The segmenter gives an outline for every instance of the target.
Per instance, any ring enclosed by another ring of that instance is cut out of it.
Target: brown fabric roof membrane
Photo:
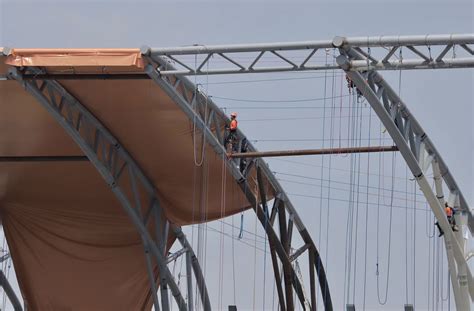
[[[151,310],[151,302],[143,249],[139,236],[110,190],[89,162],[22,162],[18,163],[0,163],[0,212],[23,297],[33,310],[54,309],[95,310]],[[155,185],[168,220],[180,225],[209,221],[247,209],[248,203],[223,163],[208,144],[202,144],[200,131],[193,131],[192,123],[175,103],[151,80],[64,80],[59,82],[100,120],[125,147]],[[0,81],[0,156],[35,156],[82,155],[81,151],[65,132],[32,96],[26,93],[17,81]],[[134,56],[110,53],[99,57],[82,50],[77,53],[71,50],[34,51],[15,50],[7,57],[0,57],[0,76],[9,69],[3,62],[45,67],[48,72],[143,72],[138,50],[131,52]],[[204,160],[202,166],[196,166],[195,161],[200,162],[203,154]],[[47,59],[53,60],[49,67]]]

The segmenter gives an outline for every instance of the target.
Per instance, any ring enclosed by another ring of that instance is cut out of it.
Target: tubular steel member
[[[453,276],[451,279],[455,296],[456,305],[458,310],[468,310],[470,306],[469,295],[474,300],[474,282],[465,258],[465,254],[458,237],[452,231],[444,212],[444,203],[448,202],[468,217],[468,226],[472,234],[474,227],[473,216],[461,192],[440,155],[427,135],[403,102],[377,71],[370,71],[364,74],[358,72],[350,71],[351,60],[363,60],[369,62],[365,55],[354,49],[347,42],[337,39],[334,45],[340,49],[341,55],[337,57],[337,62],[362,93],[372,107],[398,147],[407,164],[419,185],[431,208],[445,234],[445,242],[450,270]],[[436,195],[433,191],[425,175],[430,166],[433,172],[436,190]],[[444,199],[443,186],[450,190],[449,200]]]
[[[19,300],[4,273],[4,272],[0,270],[0,287],[2,287],[5,293],[9,299],[15,311],[23,311],[23,308]]]
[[[254,152],[234,153],[228,154],[228,157],[233,158],[251,158],[274,157],[299,156],[310,155],[318,155],[337,154],[360,153],[383,152],[391,152],[398,151],[398,147],[394,146],[373,146],[371,147],[358,147],[338,148],[318,149],[296,150],[272,151]]]
[[[191,310],[193,301],[186,302],[167,265],[166,251],[169,231],[175,235],[181,244],[185,246],[185,251],[193,260],[192,268],[201,294],[201,302],[205,310],[211,310],[207,291],[202,273],[194,253],[180,228],[171,224],[165,219],[154,187],[138,165],[130,155],[104,126],[76,99],[63,87],[55,80],[23,80],[23,74],[41,74],[42,70],[31,67],[27,67],[21,71],[16,68],[10,68],[9,77],[18,81],[53,117],[60,124],[79,146],[110,187],[141,236],[145,251],[148,272],[155,310],[169,310],[168,291],[168,286],[180,310]],[[153,258],[158,265],[160,277],[158,286],[155,276],[152,270],[152,262]],[[147,228],[153,219],[154,238]],[[122,187],[124,183],[131,185],[131,194]],[[161,305],[156,291],[159,286],[161,291]],[[147,206],[142,205],[141,197],[147,197]]]
[[[236,161],[232,160],[226,161],[226,151],[224,147],[224,124],[230,122],[228,118],[217,106],[212,100],[199,91],[195,85],[187,78],[176,75],[161,75],[161,69],[166,68],[172,71],[175,68],[160,56],[152,57],[145,52],[149,49],[144,49],[145,55],[149,63],[145,70],[150,76],[176,103],[203,134],[206,141],[217,154],[221,156],[226,165],[254,210],[259,221],[264,228],[269,241],[270,251],[280,306],[280,310],[293,310],[295,306],[293,300],[293,289],[302,307],[306,308],[309,303],[311,310],[316,310],[316,295],[317,289],[315,275],[316,271],[325,310],[333,310],[331,297],[325,272],[320,255],[310,235],[284,191],[273,174],[265,163],[259,159],[252,160],[243,171],[238,167]],[[310,280],[311,302],[307,301],[303,286],[292,262],[297,259],[301,260],[306,252],[308,256]],[[293,227],[304,242],[304,247],[292,248]],[[237,129],[237,136],[240,143],[245,137],[241,131]],[[269,214],[268,204],[273,199],[273,209]],[[248,150],[252,152],[257,150],[249,143]],[[264,183],[268,185],[271,193],[267,193]],[[279,261],[283,270],[283,281],[280,276],[281,273]],[[257,175],[257,182],[253,178],[246,178],[251,176]]]
[[[356,70],[360,71],[372,69],[385,70],[412,69],[455,68],[474,67],[474,34],[452,34],[447,35],[390,36],[357,37],[349,38],[337,37],[333,40],[258,44],[222,45],[207,46],[203,45],[169,48],[143,48],[142,52],[155,59],[161,57],[171,63],[177,64],[180,68],[163,66],[160,70],[160,75],[195,75],[255,73],[316,70],[340,69],[336,64],[319,64],[315,63],[317,53],[334,47],[333,42],[337,45],[342,41],[361,51],[361,48],[369,47],[374,50],[369,63],[358,60],[350,60],[350,70]],[[404,59],[396,59],[395,52],[402,48],[410,50],[410,58]],[[259,66],[264,60],[267,55],[280,61],[280,64]],[[459,57],[454,54],[447,57],[447,53],[455,48],[459,51],[464,51],[466,56]],[[221,65],[217,66],[208,66],[213,57],[219,58]],[[431,47],[436,46],[443,48],[433,58]],[[184,57],[191,55],[201,55],[205,58],[196,62],[196,58]],[[248,56],[251,61],[242,60],[242,54]],[[308,53],[301,57],[301,51]],[[378,58],[373,55],[384,55]]]

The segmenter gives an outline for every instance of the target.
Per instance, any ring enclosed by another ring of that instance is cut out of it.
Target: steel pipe
[[[355,153],[385,152],[398,151],[398,147],[394,146],[375,146],[373,147],[360,147],[338,148],[318,149],[296,150],[272,151],[254,152],[238,153],[228,154],[229,157],[234,158],[250,158],[273,157],[295,156],[312,155],[342,154]]]

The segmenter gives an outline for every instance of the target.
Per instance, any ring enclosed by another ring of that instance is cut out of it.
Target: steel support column
[[[166,302],[168,294],[162,290],[169,287],[176,303],[180,310],[186,311],[188,306],[166,263],[167,228],[171,227],[173,233],[181,244],[186,244],[186,251],[190,253],[191,257],[195,256],[180,227],[168,223],[163,214],[154,186],[131,156],[113,135],[75,98],[63,87],[57,82],[53,80],[23,80],[23,74],[39,74],[43,73],[40,69],[28,67],[21,71],[17,68],[10,68],[9,77],[18,81],[53,117],[66,131],[70,135],[104,179],[111,189],[141,236],[145,249],[156,262],[159,270],[162,293],[162,301],[161,310],[168,310],[169,306]],[[158,301],[155,284],[156,276],[149,269],[151,292],[155,306]],[[202,298],[202,303],[205,310],[210,310],[205,284],[202,282],[199,288]],[[192,267],[197,280],[203,280],[202,274],[197,261]],[[131,185],[131,191],[125,191],[124,185]],[[147,198],[146,204],[142,204],[142,197]],[[154,228],[155,238],[153,236],[150,228]],[[151,218],[155,219],[155,223],[150,222]]]

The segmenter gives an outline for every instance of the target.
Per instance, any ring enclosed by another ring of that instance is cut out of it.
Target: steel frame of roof
[[[142,239],[151,289],[155,310],[168,310],[170,306],[168,288],[180,310],[193,310],[191,270],[194,274],[196,283],[200,293],[200,299],[205,310],[210,309],[210,302],[202,271],[191,246],[187,240],[180,227],[172,224],[165,218],[154,186],[136,162],[115,137],[83,105],[55,80],[25,80],[21,77],[25,74],[35,74],[42,73],[41,68],[27,67],[22,70],[11,68],[8,75],[19,82],[27,92],[31,94],[53,117],[66,131],[78,145],[103,178],[117,198],[135,226]],[[182,246],[181,250],[176,253],[180,255],[186,254],[188,302],[186,302],[167,264],[178,257],[174,254],[171,260],[166,254],[168,238],[170,234],[174,235]],[[157,278],[152,269],[152,260],[157,262],[160,273],[159,284]],[[131,186],[131,193],[123,189],[123,185],[128,182]],[[147,198],[146,207],[141,201],[142,196]],[[158,297],[158,286],[161,292],[161,301]],[[154,229],[154,234],[150,233],[150,227]]]
[[[442,208],[446,201],[461,210],[460,223],[467,224],[472,234],[474,227],[474,218],[456,182],[431,141],[403,102],[376,70],[431,69],[474,67],[474,34],[460,35],[445,35],[337,38],[327,41],[221,46],[200,46],[159,49],[143,48],[142,52],[148,61],[146,72],[176,103],[204,135],[214,151],[225,159],[224,138],[221,125],[229,119],[211,99],[202,94],[185,75],[251,73],[287,71],[343,69],[370,104],[392,137],[416,179],[434,214],[445,233],[445,243],[457,309],[469,309],[470,298],[474,299],[474,283],[466,261],[462,235],[451,231]],[[166,222],[162,225],[161,211],[153,187],[142,171],[111,133],[57,82],[45,72],[35,68],[25,68],[21,71],[14,68],[10,73],[10,77],[20,82],[55,118],[75,140],[109,185],[136,226],[142,238],[148,263],[155,258],[162,273],[160,282],[161,302],[157,296],[158,286],[149,267],[149,272],[155,308],[167,310],[169,306],[167,290],[168,285],[180,310],[192,310],[192,303],[186,303],[166,265],[167,259],[164,252],[168,231],[172,230],[184,248],[176,254],[186,253],[187,269],[193,270],[205,311],[211,308],[203,276],[196,258],[181,229]],[[281,311],[294,309],[293,290],[304,309],[316,310],[316,276],[318,280],[325,310],[333,310],[332,302],[322,260],[311,237],[283,189],[262,159],[251,159],[246,170],[240,171],[237,160],[227,160],[227,167],[251,204],[268,237]],[[132,183],[141,182],[150,196],[150,206],[146,215],[141,215],[136,189],[131,199],[123,195],[117,182],[124,168],[128,168]],[[309,64],[318,49],[338,48],[340,53],[335,65],[314,66]],[[309,295],[296,271],[294,261],[306,253],[309,257]],[[256,67],[266,52],[270,53],[286,64],[285,66]],[[203,70],[213,55],[218,55],[234,68],[214,68]],[[244,65],[233,58],[236,53],[258,53],[249,65]],[[309,53],[301,63],[281,53],[308,49]],[[253,165],[257,173],[257,192],[251,191],[247,175]],[[393,60],[395,51],[410,50],[417,58]],[[200,63],[185,63],[180,55],[206,55]],[[269,182],[275,196],[271,210],[264,185],[265,181]],[[146,229],[147,222],[153,217],[158,230],[154,239]],[[429,168],[433,170],[436,192],[432,191],[425,174]],[[303,246],[291,246],[295,226],[303,242]],[[467,57],[458,58],[454,52],[455,47],[467,53]],[[188,300],[192,301],[192,280],[188,279]],[[375,58],[374,49],[385,51],[383,57]],[[432,45],[440,48],[434,58],[431,54]],[[444,197],[443,188],[449,189],[448,201]],[[95,136],[87,136],[83,130],[96,132]],[[238,131],[239,141],[246,137]],[[422,47],[427,47],[430,53],[423,52]],[[255,151],[254,147],[249,143],[249,151]],[[452,56],[447,58],[448,51],[453,51]]]

